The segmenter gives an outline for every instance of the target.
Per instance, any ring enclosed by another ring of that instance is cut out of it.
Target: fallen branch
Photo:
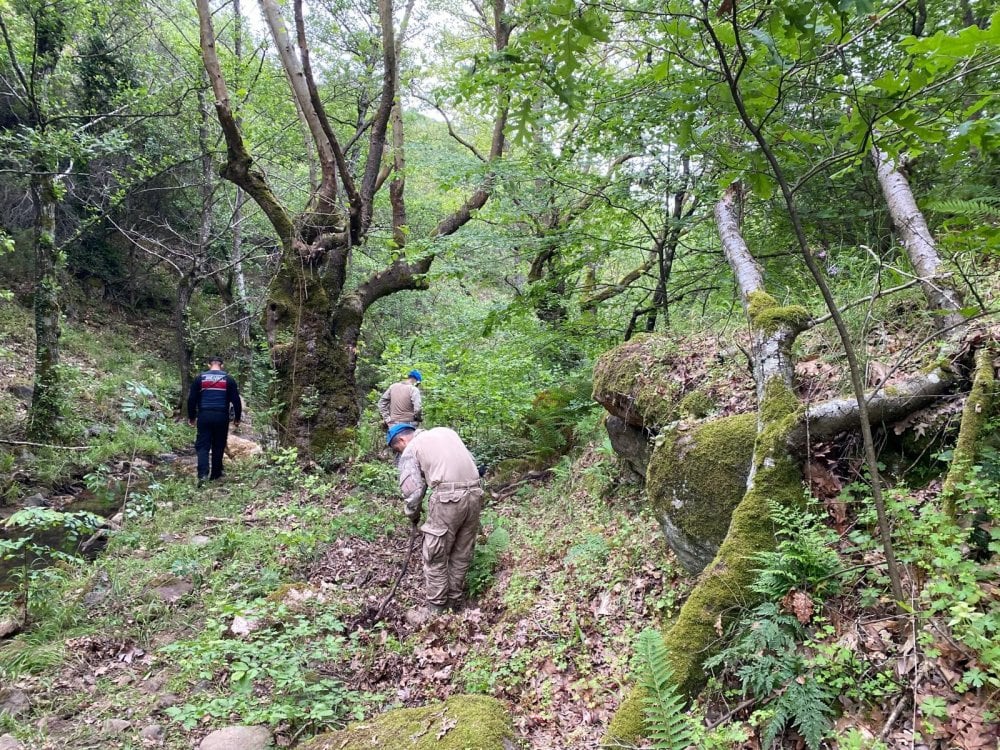
[[[909,694],[903,694],[897,702],[878,736],[878,741],[883,741],[891,730],[910,697]]]
[[[26,441],[21,441],[5,439],[0,439],[0,444],[17,445],[65,450],[72,450],[79,451],[88,450],[91,446],[66,446]]]

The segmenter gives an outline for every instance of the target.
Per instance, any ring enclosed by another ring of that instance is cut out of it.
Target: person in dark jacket
[[[222,369],[223,359],[217,355],[209,359],[210,369],[196,376],[191,385],[187,402],[189,425],[198,427],[195,448],[197,459],[197,471],[199,487],[208,479],[219,479],[223,473],[222,464],[228,436],[230,404],[233,408],[234,427],[239,428],[242,414],[242,404],[236,380]]]

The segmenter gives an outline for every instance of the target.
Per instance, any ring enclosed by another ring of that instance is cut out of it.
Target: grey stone
[[[612,415],[608,415],[605,420],[605,427],[608,433],[612,447],[616,453],[623,459],[630,470],[641,479],[644,480],[652,452],[652,447],[646,430],[629,424],[619,417]]]
[[[153,742],[158,744],[162,743],[165,737],[165,732],[162,726],[158,724],[150,724],[143,728],[140,733],[142,739],[149,742]]]
[[[23,499],[22,502],[23,507],[48,507],[49,505],[48,499],[40,493],[37,493]]]
[[[132,722],[122,719],[106,719],[102,725],[102,734],[110,736],[121,734],[132,727]]]
[[[168,464],[173,463],[178,460],[178,455],[174,453],[164,453],[157,456],[157,462],[164,464]]]
[[[15,718],[26,714],[30,708],[30,701],[26,692],[16,688],[9,688],[0,691],[0,716],[8,715]]]
[[[33,390],[32,386],[22,385],[9,386],[8,390],[16,397],[24,401],[30,402],[33,395]]]
[[[190,545],[197,547],[202,547],[206,546],[212,542],[212,540],[210,537],[202,535],[192,535],[188,541]]]
[[[9,734],[0,735],[0,750],[23,750],[23,746],[16,738]]]
[[[199,750],[264,750],[270,747],[272,742],[271,733],[267,728],[259,726],[232,726],[212,732],[204,738],[199,746]]]
[[[85,436],[89,438],[97,437],[108,433],[110,429],[107,425],[101,424],[93,424],[88,426],[85,432]]]
[[[176,602],[193,591],[193,585],[188,581],[178,580],[155,588],[153,590],[157,597],[167,604],[171,604]]]
[[[161,711],[167,708],[180,704],[182,700],[178,695],[171,693],[167,693],[160,695],[156,702],[156,709]]]

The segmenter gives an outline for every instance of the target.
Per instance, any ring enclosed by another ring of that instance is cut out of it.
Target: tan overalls
[[[437,427],[429,430],[418,430],[401,455],[399,461],[400,487],[409,509],[418,508],[427,487],[431,490],[426,519],[421,528],[423,535],[423,557],[427,603],[439,606],[461,603],[464,597],[464,579],[473,557],[483,495],[475,462],[459,436],[452,429]]]

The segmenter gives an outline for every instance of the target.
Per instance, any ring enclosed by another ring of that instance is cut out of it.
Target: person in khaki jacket
[[[423,559],[425,580],[426,612],[415,616],[416,624],[430,616],[442,613],[448,608],[458,611],[464,604],[464,578],[472,562],[483,496],[478,468],[472,456],[457,433],[449,428],[437,427],[427,430],[418,429],[412,424],[398,424],[391,427],[387,435],[387,444],[399,455],[399,484],[405,503],[405,514],[416,525],[420,521],[422,500],[428,488],[431,492],[426,519],[420,529],[423,534]]]
[[[398,424],[414,424],[422,421],[422,397],[418,386],[422,380],[421,371],[413,369],[408,373],[407,378],[390,386],[381,396],[378,401],[377,407],[386,429]]]

